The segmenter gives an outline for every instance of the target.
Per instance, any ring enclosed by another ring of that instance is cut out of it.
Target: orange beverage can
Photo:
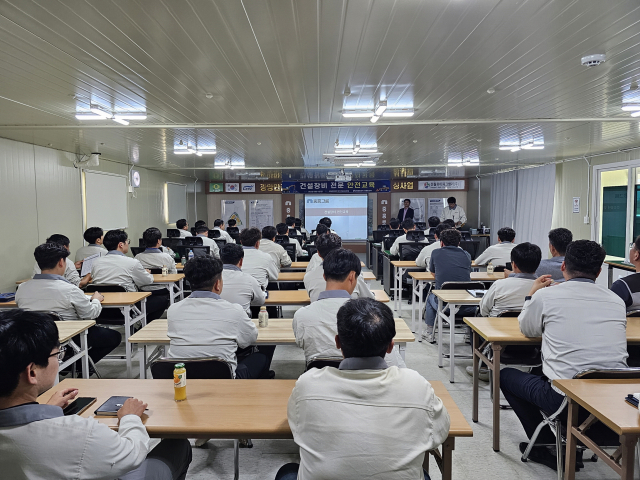
[[[177,402],[182,401],[187,399],[186,388],[186,369],[184,363],[175,364],[173,375],[174,381],[174,400]]]

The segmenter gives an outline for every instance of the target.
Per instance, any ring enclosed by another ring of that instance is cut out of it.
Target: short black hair
[[[392,230],[393,229],[398,229],[400,224],[399,220],[395,218],[392,218],[389,223]]]
[[[202,220],[197,220],[194,224],[194,228],[198,229],[197,228],[202,225],[206,225],[206,222]]]
[[[228,226],[235,226],[237,222],[235,219],[230,218],[227,222]]]
[[[71,244],[69,238],[64,235],[60,234],[54,234],[50,236],[50,237],[46,239],[46,243],[54,243],[67,247]]]
[[[293,217],[287,217],[285,220],[286,225],[289,227],[294,226],[295,224],[295,218]]]
[[[262,238],[264,239],[273,240],[277,233],[276,227],[272,226],[264,226],[262,230]]]
[[[602,246],[596,242],[588,240],[577,240],[570,243],[567,247],[564,261],[566,270],[572,277],[584,277],[595,280],[599,273],[607,253]]]
[[[409,218],[406,218],[402,223],[402,228],[405,230],[412,230],[415,226],[415,224],[413,220]]]
[[[187,224],[187,220],[185,219],[179,219],[176,223],[176,228],[179,229],[184,229],[184,228]]]
[[[395,322],[392,311],[386,304],[370,298],[359,298],[347,301],[337,312],[337,329],[342,351],[345,358],[354,357],[384,357],[388,348],[396,334]]]
[[[296,227],[296,228],[301,227],[302,223],[302,220],[299,218],[295,218],[295,222],[294,223]]]
[[[220,259],[207,255],[196,256],[189,260],[184,267],[183,272],[193,291],[201,290],[204,291],[211,291],[216,281],[220,280],[223,268],[223,264]]]
[[[322,224],[318,224],[315,230],[317,236],[323,235],[329,232],[331,230],[326,225]]]
[[[428,226],[432,228],[437,227],[441,222],[440,218],[436,216],[432,216],[428,218]]]
[[[407,202],[411,203],[411,200],[408,198],[406,198],[402,201],[404,202],[402,203]]]
[[[456,247],[460,245],[461,238],[461,234],[458,230],[449,228],[451,229],[446,229],[441,232],[438,237],[440,241],[444,243],[445,246],[456,246]]]
[[[323,218],[319,220],[319,223],[326,225],[330,230],[332,223],[332,222],[330,218],[328,217],[323,217]]]
[[[287,233],[288,227],[286,223],[278,223],[275,227],[277,234],[282,235],[286,235]]]
[[[316,241],[316,245],[317,251],[320,257],[324,259],[327,254],[332,250],[342,247],[341,238],[337,234],[333,233],[327,233],[317,237]]]
[[[220,258],[223,264],[237,265],[244,257],[244,249],[239,244],[228,243],[223,246],[220,250]]]
[[[557,228],[551,230],[548,235],[549,242],[555,249],[560,255],[565,255],[568,244],[572,242],[573,238],[572,232],[568,229],[564,228]]]
[[[206,224],[202,224],[196,227],[195,226],[196,234],[201,234],[209,231],[208,227]]]
[[[147,248],[153,248],[157,245],[158,241],[162,239],[162,233],[158,228],[154,227],[150,227],[143,232],[143,242]]]
[[[106,233],[103,242],[103,244],[108,251],[112,251],[117,250],[119,243],[125,243],[128,239],[128,235],[125,231],[121,230],[111,230]]]
[[[18,309],[3,309],[0,313],[0,363],[2,367],[0,375],[0,397],[9,397],[18,386],[20,375],[31,363],[43,368],[48,367],[52,350],[59,347],[59,338],[58,329],[52,316],[48,313]]]
[[[516,231],[509,227],[503,227],[498,230],[497,235],[499,240],[505,242],[510,242],[514,240],[516,235]]]
[[[215,219],[214,222],[214,227],[222,227],[220,226],[224,225],[224,221],[221,219]]]
[[[102,228],[98,227],[90,227],[84,232],[83,236],[84,240],[90,244],[95,244],[97,240],[103,236],[104,232]]]
[[[447,198],[447,202],[448,204],[455,203],[453,204],[457,203],[456,198],[452,196]]]
[[[451,229],[451,227],[443,222],[435,228],[435,230],[434,235],[438,237],[439,240],[440,238],[441,232],[445,230]]]
[[[524,242],[515,246],[511,251],[511,259],[523,273],[534,274],[538,268],[542,257],[541,249],[536,245],[529,242]]]
[[[323,260],[323,264],[324,274],[326,281],[332,281],[343,282],[347,277],[351,271],[354,271],[356,278],[360,275],[361,269],[361,262],[358,256],[351,251],[341,248],[337,248],[329,252]]]
[[[241,231],[239,237],[242,246],[249,247],[254,247],[258,243],[262,236],[260,230],[257,228],[253,227],[251,228],[246,228]]]
[[[443,221],[442,224],[448,225],[451,228],[455,228],[455,222],[451,219],[447,219]]]
[[[34,251],[34,256],[38,265],[41,270],[50,270],[54,268],[61,259],[66,259],[71,253],[63,246],[56,243],[46,243],[36,247]]]

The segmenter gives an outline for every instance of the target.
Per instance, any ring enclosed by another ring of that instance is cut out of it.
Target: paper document
[[[85,258],[82,265],[81,274],[80,276],[83,277],[89,273],[91,272],[92,265],[95,259],[100,258],[100,254],[99,253],[91,255]]]

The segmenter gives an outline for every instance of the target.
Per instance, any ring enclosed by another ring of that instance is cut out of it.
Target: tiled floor
[[[456,360],[455,384],[449,383],[449,369],[447,363],[441,370],[437,365],[437,345],[415,342],[407,345],[406,362],[408,367],[416,370],[429,380],[440,380],[445,384],[459,407],[473,428],[474,438],[457,439],[454,454],[453,478],[469,480],[484,479],[490,480],[513,479],[525,480],[556,479],[556,473],[548,468],[531,462],[521,463],[518,443],[527,439],[513,411],[507,410],[501,412],[501,452],[495,453],[491,447],[491,419],[492,411],[487,383],[481,383],[479,421],[476,425],[471,422],[472,396],[472,383],[464,368],[471,364],[471,360]],[[280,466],[291,461],[298,461],[297,448],[293,441],[281,440],[255,440],[253,449],[240,449],[240,478],[244,480],[272,480]],[[193,448],[193,459],[187,479],[233,479],[233,442],[225,440],[210,440],[205,448]],[[304,370],[304,357],[301,350],[295,347],[277,346],[271,368],[276,371],[276,378],[287,379],[297,378]],[[619,478],[601,460],[596,463],[586,462],[586,468],[576,474],[578,480],[596,479],[601,480]],[[98,367],[104,378],[125,378],[126,374],[123,362],[103,360]],[[402,316],[410,327],[411,315],[410,306],[404,300]],[[463,344],[463,337],[459,334],[456,346],[459,353],[466,349],[470,352],[470,347]],[[441,478],[436,466],[432,460],[431,473],[434,480]],[[285,308],[284,317],[292,317],[295,310]],[[381,288],[378,282],[374,282],[372,288]],[[137,371],[138,365],[135,361],[133,372]],[[585,452],[585,459],[591,456]]]

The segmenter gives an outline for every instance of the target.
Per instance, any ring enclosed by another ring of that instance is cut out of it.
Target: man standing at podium
[[[414,211],[411,207],[410,209],[411,200],[409,199],[405,199],[403,203],[404,203],[404,208],[400,208],[397,218],[400,223],[407,219],[414,219]]]
[[[459,227],[463,225],[467,222],[466,214],[463,208],[457,205],[457,201],[455,197],[450,197],[447,199],[448,207],[444,207],[443,211],[439,219],[443,222],[448,219],[454,220],[455,227]]]

